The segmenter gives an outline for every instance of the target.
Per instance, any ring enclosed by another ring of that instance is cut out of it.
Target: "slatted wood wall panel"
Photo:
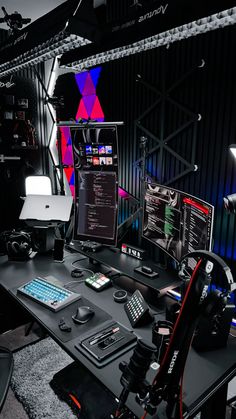
[[[192,194],[215,205],[214,251],[232,262],[236,257],[236,219],[234,215],[227,215],[223,207],[223,197],[236,191],[236,163],[228,150],[229,144],[236,143],[236,84],[235,80],[236,68],[236,27],[233,26],[179,42],[172,45],[111,62],[104,65],[99,88],[99,93],[107,120],[124,120],[125,126],[119,130],[120,170],[120,182],[122,186],[138,197],[139,193],[139,171],[131,164],[141,156],[138,141],[141,134],[137,129],[137,139],[135,135],[135,121],[156,99],[159,95],[144,85],[151,85],[164,92],[174,83],[178,81],[187,72],[191,72],[171,94],[172,98],[196,114],[201,114],[201,119],[195,126],[191,125],[170,142],[170,147],[186,158],[191,158],[193,137],[196,136],[196,154],[194,163],[198,166],[198,171],[190,173],[172,184],[171,179],[182,170],[181,163],[165,153],[162,160],[162,174],[158,162],[158,153],[154,153],[147,161],[147,169],[154,178],[170,184],[174,187]],[[188,117],[181,110],[169,103],[167,96],[145,120],[146,127],[157,136],[165,136],[178,129],[179,125],[187,121]],[[148,147],[152,148],[155,143],[150,137]],[[141,75],[143,83],[137,82],[137,74]],[[206,66],[198,68],[203,61]]]

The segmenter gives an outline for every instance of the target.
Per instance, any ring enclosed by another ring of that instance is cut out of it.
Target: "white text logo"
[[[166,11],[168,6],[168,2],[165,6],[161,5],[159,8],[152,11],[140,17],[139,18],[138,22],[140,23],[144,21],[145,20],[152,18],[152,17],[157,15],[160,14],[165,14]]]

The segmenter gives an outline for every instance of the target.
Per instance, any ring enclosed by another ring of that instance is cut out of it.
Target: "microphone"
[[[123,387],[124,387],[119,398],[119,402],[115,417],[118,418],[122,412],[123,409],[129,394],[129,392],[138,393],[146,389],[147,385],[145,381],[146,374],[149,368],[154,354],[156,350],[156,346],[144,340],[139,339],[132,355],[128,364],[125,362],[120,363],[119,367],[122,372],[122,375],[120,381]]]

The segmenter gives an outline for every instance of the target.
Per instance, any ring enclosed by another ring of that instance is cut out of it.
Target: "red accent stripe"
[[[185,203],[195,207],[196,208],[200,210],[207,215],[209,214],[209,210],[204,206],[189,198],[184,198],[183,201]]]
[[[80,411],[81,409],[81,405],[74,395],[73,395],[69,393],[69,396],[79,409]]]

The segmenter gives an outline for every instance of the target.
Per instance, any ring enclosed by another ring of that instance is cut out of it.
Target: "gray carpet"
[[[27,413],[25,411],[22,405],[16,398],[14,394],[10,388],[8,391],[7,397],[2,410],[0,414],[0,418],[3,419],[28,419],[29,417]]]
[[[60,401],[54,393],[49,384],[55,373],[57,372],[73,361],[51,338],[47,338],[33,345],[27,347],[14,354],[14,369],[12,378],[11,387],[17,398],[23,405],[30,418],[35,419],[75,419],[76,417],[65,402]]]

